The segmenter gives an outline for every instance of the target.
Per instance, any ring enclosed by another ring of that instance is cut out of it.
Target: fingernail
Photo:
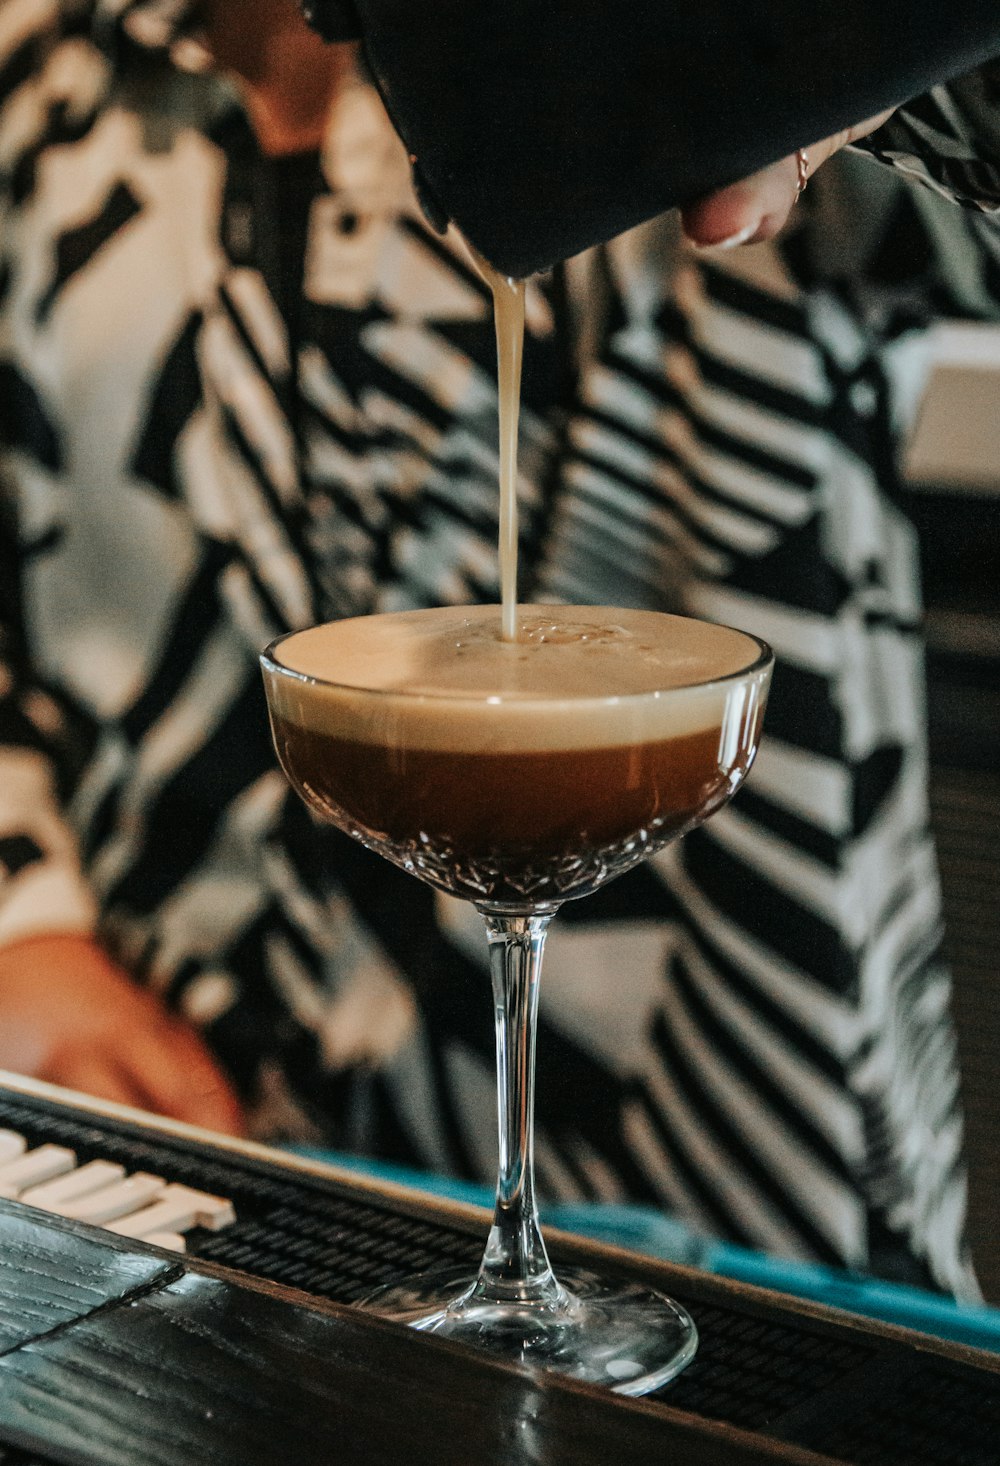
[[[691,241],[695,249],[701,252],[733,249],[749,241],[756,234],[760,223],[756,221],[722,240],[705,243]]]

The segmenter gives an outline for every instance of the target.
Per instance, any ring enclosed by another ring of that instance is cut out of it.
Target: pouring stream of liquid
[[[493,296],[498,359],[500,514],[499,525],[499,557],[502,617],[501,632],[504,641],[520,640],[516,616],[518,539],[517,474],[518,427],[525,310],[525,282],[501,275],[475,252],[470,251]]]

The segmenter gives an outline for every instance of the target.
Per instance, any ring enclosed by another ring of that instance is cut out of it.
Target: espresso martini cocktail
[[[756,749],[768,675],[766,655],[752,636],[688,619],[625,609],[541,606],[518,608],[518,640],[502,638],[498,607],[454,608],[366,617],[311,628],[283,639],[265,666],[275,745],[288,779],[315,811],[396,863],[449,893],[498,908],[554,907],[567,898],[584,895],[713,812],[740,784]]]
[[[538,980],[548,921],[563,901],[587,895],[710,815],[734,793],[751,765],[758,743],[771,668],[771,652],[753,636],[681,617],[613,608],[535,605],[514,608],[447,608],[349,619],[289,634],[261,658],[275,744],[288,779],[316,813],[436,888],[475,903],[486,921],[496,1015],[500,1165],[494,1218],[479,1276],[425,1275],[381,1291],[368,1305],[420,1328],[631,1394],[642,1394],[674,1376],[694,1355],[697,1333],[687,1312],[662,1295],[629,1283],[612,1286],[580,1272],[555,1279],[538,1226],[532,1179],[532,1104]]]

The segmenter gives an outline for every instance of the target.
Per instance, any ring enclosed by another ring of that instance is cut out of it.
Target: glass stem
[[[559,1305],[564,1295],[553,1274],[540,1231],[534,1195],[533,1138],[535,1050],[539,980],[543,950],[551,912],[512,916],[483,910],[488,935],[495,1016],[497,1070],[499,1165],[495,1213],[474,1294],[482,1300]]]

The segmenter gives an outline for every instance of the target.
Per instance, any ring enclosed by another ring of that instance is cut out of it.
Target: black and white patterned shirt
[[[200,1027],[244,1093],[260,1133],[321,1140],[468,1176],[490,1176],[494,1149],[491,1012],[478,919],[310,819],[275,768],[255,658],[275,633],[322,618],[428,603],[496,600],[497,440],[493,328],[489,300],[457,241],[428,231],[410,191],[406,160],[373,90],[358,80],[339,96],[321,157],[267,162],[231,88],[190,69],[179,0],[0,0],[0,941],[51,929],[96,930],[122,963]],[[855,156],[823,170],[785,243],[712,259],[684,252],[671,220],[659,220],[529,285],[521,464],[524,596],[686,609],[763,634],[779,655],[765,744],[747,790],[706,828],[586,902],[566,906],[552,934],[542,998],[537,1165],[550,1196],[638,1200],[672,1209],[708,1232],[787,1254],[887,1270],[968,1291],[960,1121],[934,855],[928,832],[915,544],[894,477],[894,445],[919,367],[923,328],[936,311],[989,316],[998,300],[995,229]],[[971,149],[957,89],[900,118],[870,146],[913,172],[947,134],[945,187],[996,204],[998,172]]]

